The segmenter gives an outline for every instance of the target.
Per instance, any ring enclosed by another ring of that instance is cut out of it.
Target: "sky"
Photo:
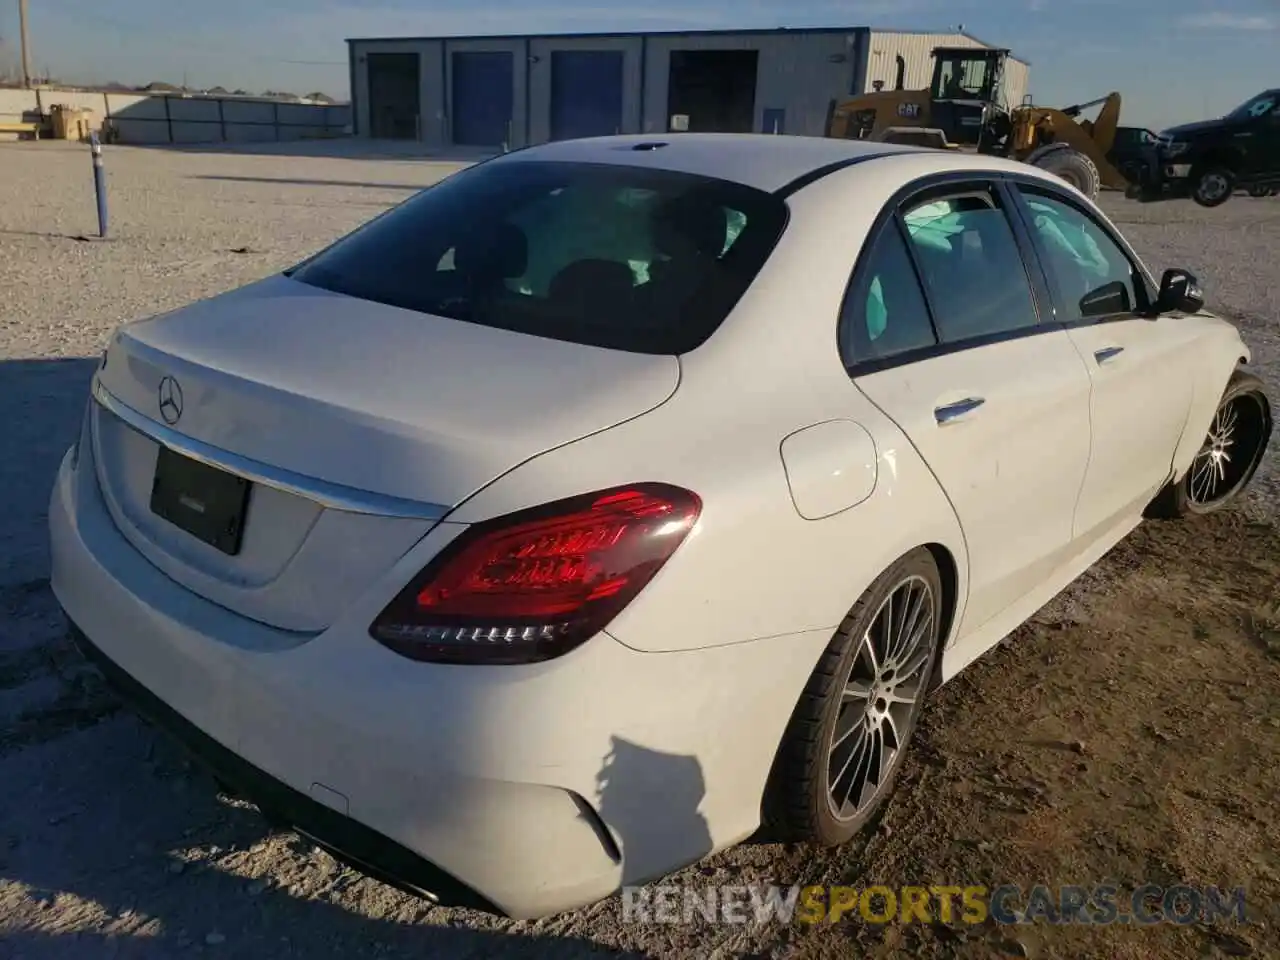
[[[203,88],[324,92],[344,100],[349,95],[345,38],[357,37],[836,26],[863,26],[945,31],[960,26],[989,44],[1007,47],[1031,64],[1031,93],[1040,104],[1064,106],[1118,91],[1123,95],[1122,123],[1156,128],[1223,114],[1265,88],[1280,86],[1280,0],[822,0],[655,0],[608,3],[604,0],[105,0],[28,0],[33,68],[69,82],[143,84],[157,80]],[[18,64],[17,0],[0,0],[0,73]]]

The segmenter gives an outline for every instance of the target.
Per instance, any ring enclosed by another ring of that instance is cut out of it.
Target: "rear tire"
[[[1101,176],[1095,163],[1085,154],[1070,148],[1048,152],[1033,161],[1032,165],[1052,173],[1073,186],[1091,200],[1097,199],[1101,186]]]
[[[1195,203],[1203,207],[1212,208],[1222,205],[1230,199],[1235,190],[1236,180],[1235,173],[1225,166],[1212,165],[1193,172],[1191,197]]]
[[[928,550],[919,547],[898,560],[869,587],[840,625],[816,667],[795,710],[774,763],[764,801],[764,831],[769,839],[808,842],[829,846],[845,843],[861,830],[890,795],[932,679],[944,614],[942,585],[937,565]]]
[[[1272,412],[1261,379],[1238,369],[1228,383],[1201,448],[1183,477],[1165,486],[1147,509],[1146,516],[1152,519],[1172,519],[1213,513],[1234,501],[1247,486],[1259,466],[1273,428]]]

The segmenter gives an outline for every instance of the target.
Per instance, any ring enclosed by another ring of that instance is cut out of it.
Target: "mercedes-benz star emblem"
[[[183,395],[180,385],[172,376],[166,376],[160,381],[158,390],[159,412],[166,423],[173,426],[180,418],[183,411]]]

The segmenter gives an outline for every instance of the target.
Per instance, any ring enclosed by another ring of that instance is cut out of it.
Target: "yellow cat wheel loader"
[[[933,50],[934,70],[929,90],[881,90],[832,102],[826,132],[829,137],[904,143],[1012,158],[1053,172],[1092,199],[1102,187],[1126,190],[1130,181],[1106,158],[1115,142],[1122,98],[1115,92],[1097,100],[1063,108],[1038,107],[1028,101],[1010,109],[1001,95],[1008,49],[940,47]],[[1093,107],[1101,107],[1094,120],[1081,119],[1081,113]]]

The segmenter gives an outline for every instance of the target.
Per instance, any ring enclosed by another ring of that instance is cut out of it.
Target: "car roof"
[[[503,157],[500,162],[539,161],[605,163],[692,173],[736,182],[771,192],[781,189],[796,180],[827,167],[889,154],[921,152],[919,147],[829,138],[757,134],[678,133],[626,135],[551,142],[523,149]]]
[[[866,160],[897,157],[928,161],[929,172],[971,169],[1000,170],[1027,170],[1026,165],[994,157],[908,145],[831,138],[757,134],[678,133],[626,135],[558,141],[521,149],[493,160],[497,163],[537,161],[603,163],[690,173],[731,181],[773,193],[802,181],[820,178],[823,173]]]

